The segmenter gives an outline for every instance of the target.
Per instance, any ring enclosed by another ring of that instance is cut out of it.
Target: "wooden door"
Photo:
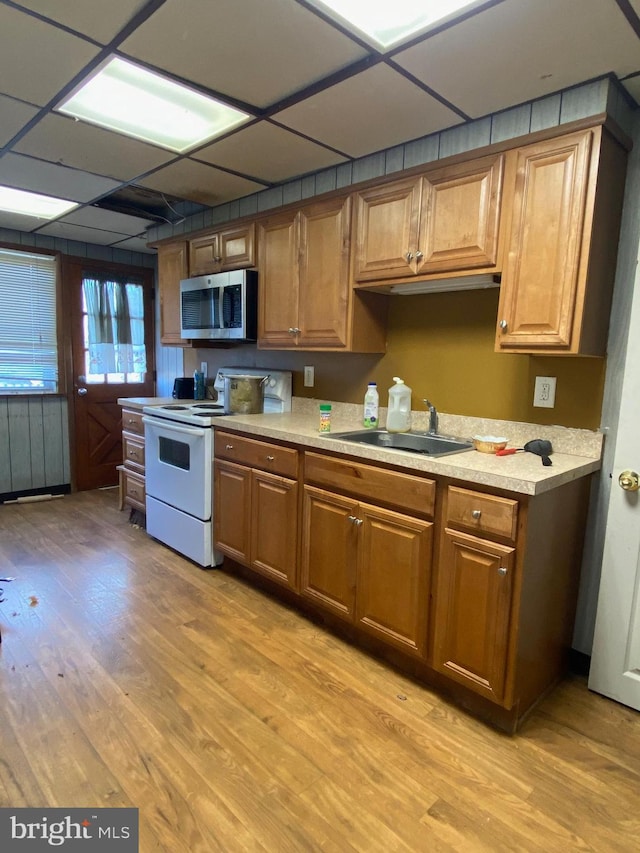
[[[354,276],[357,281],[367,281],[415,275],[415,254],[418,248],[418,231],[421,201],[421,178],[411,178],[362,191],[356,194],[356,239],[354,269]]]
[[[182,278],[210,274],[220,271],[222,262],[219,233],[213,233],[189,241],[189,248],[188,275],[186,271]],[[180,263],[179,252],[175,259],[176,263]],[[169,263],[165,256],[164,263]]]
[[[70,401],[70,416],[73,424],[72,451],[72,475],[76,490],[86,490],[118,484],[117,467],[123,461],[121,407],[116,400],[126,397],[154,396],[155,378],[152,293],[153,283],[153,271],[142,268],[128,268],[121,265],[97,262],[85,259],[67,258],[63,267],[65,298],[70,306],[72,351],[71,356],[72,381],[69,386],[72,390]],[[145,372],[104,372],[93,364],[89,353],[87,307],[83,299],[83,279],[100,276],[107,278],[124,277],[140,290],[146,368]]]
[[[432,554],[433,523],[361,503],[358,509],[358,518],[363,520],[359,533],[360,538],[356,595],[356,617],[359,625],[387,642],[399,647],[405,651],[422,656],[425,652]]]
[[[354,620],[357,548],[358,544],[357,502],[311,486],[304,486],[303,507],[301,581],[301,594],[348,621]]]
[[[261,221],[258,226],[259,277],[258,292],[258,313],[259,317],[258,344],[259,348],[295,348],[298,322],[299,265],[298,261],[299,231],[299,214],[288,212]]]
[[[498,252],[498,232],[504,155],[495,155],[429,172],[423,179],[422,204],[418,250],[417,272],[427,274],[496,267]]]
[[[436,669],[473,690],[497,702],[503,701],[506,677],[514,560],[513,548],[454,531],[445,528],[440,551],[433,612],[434,634],[433,664]]]
[[[188,277],[188,254],[186,241],[158,247],[158,283],[160,306],[160,336],[162,345],[190,346],[190,341],[181,338],[180,281]]]
[[[312,205],[300,212],[300,277],[299,282],[298,325],[301,331],[297,338],[298,345],[308,347],[344,348],[348,343],[348,327],[350,304],[349,249],[351,198],[337,199]]]
[[[251,523],[251,568],[292,589],[296,589],[297,584],[298,502],[298,490],[297,481],[253,469],[252,474]]]
[[[511,222],[508,232],[501,284],[496,349],[505,351],[560,352],[577,351],[579,341],[575,339],[575,316],[579,288],[584,289],[586,272],[583,243],[591,150],[593,133],[586,131],[524,147],[508,155],[516,158],[516,179]]]
[[[255,266],[255,224],[253,222],[223,230],[219,234],[219,240],[221,263],[222,270],[231,270]]]
[[[214,464],[214,493],[213,498],[214,548],[244,565],[250,565],[251,531],[251,469],[231,462],[217,460]]]

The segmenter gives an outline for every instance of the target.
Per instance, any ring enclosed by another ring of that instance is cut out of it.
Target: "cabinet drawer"
[[[502,536],[514,541],[516,537],[518,509],[518,502],[514,500],[477,492],[457,487],[449,486],[447,496],[447,508],[446,517],[448,525],[457,525],[485,534]]]
[[[354,494],[359,499],[366,499],[400,507],[422,514],[432,516],[434,512],[436,486],[435,481],[359,463],[342,460],[309,452],[305,456],[305,482]]]
[[[123,409],[122,414],[122,429],[136,434],[142,436],[144,435],[144,425],[142,419],[143,416],[141,412]]]
[[[122,438],[123,446],[123,458],[125,465],[139,469],[143,474],[145,465],[145,447],[144,440],[138,437],[133,436],[123,432]]]
[[[298,450],[233,434],[215,430],[215,447],[214,454],[216,459],[226,459],[255,468],[266,470],[276,474],[296,479],[298,475]]]
[[[124,502],[145,512],[145,477],[135,472],[127,470],[124,466],[121,470]]]

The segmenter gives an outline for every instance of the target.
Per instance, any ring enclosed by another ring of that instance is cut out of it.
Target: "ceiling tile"
[[[16,151],[46,160],[77,168],[122,181],[129,180],[173,159],[176,155],[146,143],[58,115],[48,115],[15,146]]]
[[[71,212],[57,221],[72,224],[76,224],[97,229],[102,229],[132,236],[138,235],[152,225],[157,223],[153,220],[95,207],[89,206]]]
[[[80,202],[87,202],[111,192],[119,186],[119,182],[93,175],[86,172],[16,154],[7,153],[0,161],[0,183],[29,191]]]
[[[640,62],[640,43],[614,0],[505,0],[500,3],[394,56],[396,62],[471,117],[479,117],[614,71],[621,76],[638,69]]]
[[[103,44],[110,42],[133,15],[146,5],[147,0],[110,0],[106,3],[84,3],[77,0],[19,0],[20,5],[35,12],[60,23],[76,31],[87,35]]]
[[[4,228],[13,229],[19,231],[29,232],[37,228],[43,224],[44,220],[41,218],[31,216],[27,216],[2,210],[0,210],[0,228]]]
[[[172,195],[207,205],[214,206],[252,193],[263,189],[264,185],[225,172],[208,165],[187,159],[184,159],[159,170],[146,178],[137,181],[138,184]]]
[[[38,112],[37,108],[3,95],[0,95],[0,146],[6,145]]]
[[[3,92],[25,101],[42,106],[48,103],[67,82],[81,71],[84,66],[99,53],[99,48],[82,39],[37,19],[26,13],[5,5],[0,5],[0,33],[11,33],[11,38],[3,38],[0,53],[0,86]]]
[[[459,116],[386,64],[379,64],[312,97],[275,115],[274,119],[339,150],[352,157],[359,157],[451,126],[461,121]]]
[[[112,244],[114,248],[146,253],[151,254],[156,254],[157,250],[148,246],[144,238],[132,237],[125,240]]]
[[[192,156],[197,159],[250,176],[257,176],[272,182],[283,181],[312,171],[316,171],[345,161],[344,157],[296,134],[263,120],[199,151]]]
[[[366,50],[293,0],[221,0],[205,3],[200,0],[182,0],[164,4],[124,42],[121,48],[123,52],[211,89],[259,107],[265,107],[366,56]]]
[[[38,233],[43,235],[65,239],[73,240],[100,245],[109,245],[122,239],[127,236],[118,233],[86,227],[77,224],[73,224],[62,221],[57,221],[50,223],[39,229]]]

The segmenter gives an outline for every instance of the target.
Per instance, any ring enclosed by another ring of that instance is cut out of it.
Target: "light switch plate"
[[[556,377],[541,377],[539,376],[535,378],[535,384],[533,406],[536,407],[553,408],[555,405],[556,381]]]

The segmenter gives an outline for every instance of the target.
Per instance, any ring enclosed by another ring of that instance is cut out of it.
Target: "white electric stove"
[[[265,384],[264,413],[283,413],[291,410],[292,376],[291,371],[238,367],[227,367],[218,370],[214,384],[218,396],[215,401],[177,400],[173,403],[143,407],[143,420],[145,431],[146,521],[147,532],[203,567],[219,565],[223,556],[214,551],[212,510],[213,500],[213,425],[217,417],[224,415],[224,375],[236,374],[270,377]]]

